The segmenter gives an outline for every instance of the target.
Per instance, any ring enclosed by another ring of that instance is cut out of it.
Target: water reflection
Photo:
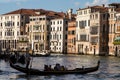
[[[78,55],[79,56],[74,55],[70,55],[66,56],[62,55],[63,56],[52,57],[54,56],[50,57],[43,57],[33,58],[32,67],[35,68],[43,70],[44,64],[50,64],[54,66],[57,63],[63,64],[64,65],[70,69],[72,69],[76,67],[82,67],[84,65],[86,67],[88,67],[96,65],[97,61],[99,60],[101,61],[100,68],[98,71],[87,74],[82,75],[76,74],[65,75],[61,75],[57,76],[58,75],[44,76],[28,76],[23,73],[20,72],[13,69],[9,66],[9,63],[2,60],[0,60],[0,70],[2,70],[2,72],[0,72],[0,80],[7,80],[11,79],[15,80],[13,79],[22,80],[119,80],[120,76],[120,58],[112,57],[106,57],[94,56]]]

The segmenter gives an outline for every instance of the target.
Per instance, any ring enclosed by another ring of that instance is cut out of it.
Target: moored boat
[[[31,75],[57,75],[70,74],[84,74],[96,71],[99,69],[100,61],[98,61],[97,65],[93,67],[85,68],[77,68],[70,70],[62,70],[58,71],[54,70],[46,71],[43,70],[43,71],[37,69],[29,68],[28,69],[20,66],[18,65],[14,65],[14,64],[10,62],[10,66],[15,69],[21,72]]]
[[[46,57],[50,56],[50,53],[47,51],[44,51],[40,52],[36,52],[32,54],[31,55],[31,56],[36,57]]]

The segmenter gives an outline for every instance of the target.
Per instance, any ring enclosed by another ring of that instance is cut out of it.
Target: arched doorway
[[[116,46],[115,51],[115,56],[117,56],[118,52],[118,48]]]
[[[96,54],[96,50],[94,45],[94,56]]]

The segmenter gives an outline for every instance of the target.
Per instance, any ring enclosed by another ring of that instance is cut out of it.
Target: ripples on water
[[[89,67],[94,66],[96,65],[98,60],[102,61],[101,62],[100,67],[98,71],[87,74],[82,75],[78,74],[61,75],[57,76],[58,75],[42,76],[33,76],[35,75],[28,76],[23,73],[20,72],[13,69],[9,66],[8,62],[6,62],[2,60],[0,60],[0,70],[2,70],[2,72],[0,72],[0,80],[120,80],[120,58],[114,57],[105,57],[95,56],[77,55],[79,56],[74,55],[70,55],[64,56],[66,55],[62,55],[60,56],[44,57],[39,57],[33,58],[32,68],[33,66],[34,68],[43,70],[44,64],[48,64],[48,65],[50,64],[54,66],[57,63],[63,64],[64,65],[70,69],[72,69],[78,67],[82,67],[84,65],[85,67]]]

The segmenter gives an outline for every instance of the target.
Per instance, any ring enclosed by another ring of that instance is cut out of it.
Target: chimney
[[[72,19],[72,15],[73,9],[69,9],[68,11],[68,15],[70,20]]]
[[[105,7],[105,4],[102,4],[103,7]]]

